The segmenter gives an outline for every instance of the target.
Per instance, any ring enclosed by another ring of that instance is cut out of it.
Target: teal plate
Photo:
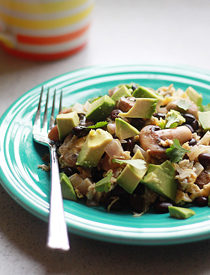
[[[108,89],[122,83],[136,82],[142,85],[151,87],[155,89],[161,86],[166,86],[173,83],[175,87],[185,89],[189,86],[193,87],[198,91],[203,94],[204,100],[204,104],[210,102],[210,77],[207,73],[189,69],[164,66],[135,66],[100,67],[87,68],[62,75],[43,83],[24,94],[15,102],[8,109],[1,118],[0,123],[1,130],[0,143],[0,157],[1,161],[0,176],[1,184],[15,201],[27,210],[39,218],[48,221],[50,184],[48,173],[38,169],[38,165],[43,163],[42,157],[48,151],[33,142],[32,133],[32,120],[34,116],[38,102],[39,94],[43,84],[53,89],[63,90],[63,105],[68,106],[76,102],[84,103],[89,98],[107,93]],[[170,218],[168,214],[156,214],[148,213],[140,217],[135,217],[131,214],[123,213],[108,213],[103,209],[99,207],[89,207],[77,202],[64,200],[64,207],[67,225],[70,232],[87,237],[110,242],[138,245],[164,245],[191,242],[210,238],[210,207],[193,207],[196,215],[186,220],[178,220]]]

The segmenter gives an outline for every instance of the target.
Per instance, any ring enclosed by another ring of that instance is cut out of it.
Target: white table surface
[[[94,12],[88,45],[83,51],[69,58],[54,62],[32,62],[19,59],[9,56],[0,49],[0,116],[8,108],[11,103],[29,89],[42,82],[57,75],[76,69],[92,65],[110,64],[114,65],[123,64],[158,64],[185,65],[210,70],[210,0],[177,0],[173,1],[165,0],[97,0]],[[71,245],[71,251],[67,253],[62,253],[46,250],[45,243],[47,231],[47,225],[30,214],[14,202],[0,186],[0,275],[51,274],[200,274],[210,274],[210,240],[189,244],[159,247],[140,247],[111,244],[83,238],[70,233]]]

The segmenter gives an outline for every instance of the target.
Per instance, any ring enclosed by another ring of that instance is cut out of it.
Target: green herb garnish
[[[112,172],[110,172],[112,171],[108,172],[106,176],[95,184],[95,187],[96,191],[101,192],[107,192],[109,191],[111,186],[111,182]]]
[[[105,127],[108,123],[107,121],[99,121],[101,122],[97,122],[95,125],[91,125],[86,128],[90,129],[94,129],[101,128]]]
[[[180,143],[178,139],[174,139],[173,142],[173,144],[169,147],[171,148],[166,149],[166,153],[169,158],[171,161],[172,162],[176,163],[182,160],[184,156],[188,151],[189,153],[189,151],[183,148]]]
[[[115,163],[124,164],[128,164],[134,167],[139,170],[147,169],[146,168],[146,162],[144,160],[140,159],[135,159],[125,160],[117,159],[113,159],[112,162]]]

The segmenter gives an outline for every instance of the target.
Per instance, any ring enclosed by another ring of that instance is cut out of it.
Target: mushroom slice
[[[130,97],[126,98],[125,97],[121,97],[121,98],[117,106],[118,108],[124,112],[128,112],[134,105],[135,103],[135,99],[134,97]]]
[[[167,104],[166,108],[168,111],[172,109],[177,111],[191,114],[197,119],[198,119],[198,108],[196,104],[191,101],[187,100],[185,100],[188,105],[189,103],[189,106],[187,110],[185,112],[181,107],[180,109],[178,102],[179,104],[179,100],[177,100],[179,99],[175,100]]]
[[[165,159],[166,157],[166,152],[165,154],[166,149],[160,145],[164,143],[162,142],[168,140],[178,139],[181,145],[187,141],[192,139],[192,133],[188,127],[186,126],[180,126],[176,128],[168,129],[157,129],[157,126],[151,125],[147,125],[149,126],[146,126],[140,131],[139,138],[141,146],[144,150],[148,152],[150,156],[156,159]]]

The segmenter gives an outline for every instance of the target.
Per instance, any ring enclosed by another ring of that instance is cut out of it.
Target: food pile
[[[191,205],[204,206],[210,205],[210,105],[202,106],[202,96],[190,86],[185,91],[181,89],[175,89],[173,85],[155,90],[132,83],[119,85],[109,90],[108,94],[91,99],[83,104],[77,103],[68,108],[64,108],[56,119],[56,125],[49,133],[49,138],[56,143],[59,160],[62,190],[64,198],[72,200],[83,200],[89,205],[103,205],[108,211],[127,210],[139,215],[149,210],[158,213],[165,213],[169,211],[171,215],[180,218],[186,218],[194,214],[192,210],[186,207]]]

